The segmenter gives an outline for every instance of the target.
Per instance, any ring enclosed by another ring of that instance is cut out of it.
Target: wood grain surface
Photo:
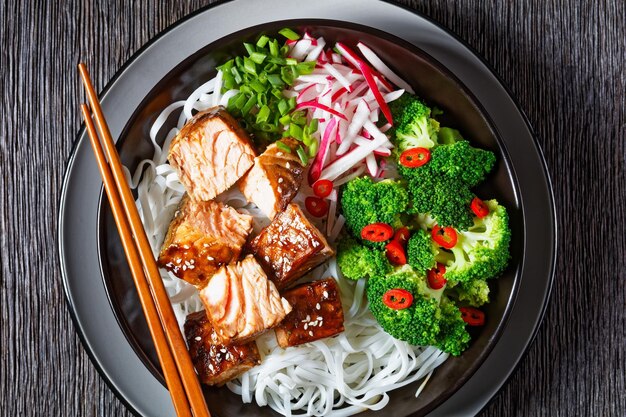
[[[558,212],[559,246],[556,280],[546,317],[535,341],[513,377],[482,414],[486,416],[626,416],[626,284],[626,180],[625,176],[626,98],[626,5],[623,0],[532,0],[498,1],[461,0],[445,1],[402,1],[448,28],[475,48],[502,78],[522,105],[537,133],[552,176]],[[62,176],[80,123],[78,105],[83,96],[75,68],[80,59],[88,62],[99,91],[134,52],[164,28],[211,1],[13,1],[0,1],[0,206],[1,312],[0,415],[5,416],[127,416],[131,414],[104,383],[81,345],[64,300],[56,248],[56,229]]]

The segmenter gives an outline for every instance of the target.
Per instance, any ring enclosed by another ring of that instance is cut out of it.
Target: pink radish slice
[[[291,51],[291,57],[299,61],[300,61],[307,55],[309,50],[311,49],[312,43],[310,39],[300,39],[296,44]]]
[[[337,159],[326,167],[321,173],[320,178],[328,179],[332,181],[363,160],[377,148],[384,144],[389,139],[382,133],[382,137],[378,136],[367,145],[357,147],[342,157]]]
[[[331,75],[344,87],[350,91],[352,90],[351,84],[333,65],[329,64],[325,64],[324,69]]]
[[[390,123],[387,123],[381,127],[380,128],[379,130],[384,133],[388,131],[392,126]]]
[[[307,108],[315,108],[320,109],[332,114],[345,120],[347,120],[346,116],[331,108],[327,106],[316,101],[312,100],[312,101],[303,102],[296,105],[296,109]]]
[[[357,46],[363,55],[375,69],[393,83],[402,89],[403,89],[414,95],[414,91],[411,86],[391,70],[370,48],[363,44],[364,43],[359,42]]]
[[[393,120],[390,109],[384,100],[379,89],[378,88],[372,74],[366,64],[362,62],[359,62],[359,67],[363,74],[368,85],[387,120],[387,121],[393,125]]]
[[[349,149],[356,136],[361,130],[364,124],[369,117],[370,111],[365,101],[361,100],[358,105],[350,123],[349,123],[347,131],[337,152],[338,155],[342,155],[346,153]]]
[[[317,61],[320,56],[326,44],[324,39],[321,37],[316,40],[316,46],[311,50],[307,56],[306,55],[305,61]]]
[[[391,92],[382,97],[386,103],[388,103],[396,100],[399,98],[404,94],[405,90],[404,89],[400,89]]]
[[[331,135],[335,128],[337,123],[337,119],[332,118],[326,126],[323,134],[318,153],[317,153],[309,171],[308,177],[309,185],[311,185],[320,178],[323,166],[324,161],[329,148]]]
[[[315,98],[318,94],[315,88],[316,84],[310,84],[305,88],[301,90],[297,97],[296,102],[299,103],[309,101]]]
[[[368,154],[365,159],[367,168],[371,177],[375,178],[378,173],[378,166],[376,162],[376,159],[374,154]]]

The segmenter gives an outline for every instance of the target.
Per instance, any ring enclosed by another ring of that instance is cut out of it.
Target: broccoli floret
[[[379,276],[384,276],[392,270],[391,265],[382,251],[374,248],[369,248],[362,245],[352,238],[348,237],[341,240],[338,247],[337,254],[337,263],[344,277],[354,280]]]
[[[348,230],[356,237],[360,239],[362,229],[369,224],[380,222],[389,224],[393,227],[400,227],[400,214],[406,211],[408,204],[408,194],[405,188],[399,181],[387,180],[375,183],[368,177],[360,177],[350,181],[345,185],[341,198],[341,206]],[[372,247],[380,247],[381,244],[365,241],[366,245]]]
[[[465,304],[475,307],[479,307],[489,302],[489,287],[486,281],[482,279],[475,279],[468,282],[462,282],[452,288],[450,296]]]
[[[467,347],[471,338],[466,329],[466,324],[463,320],[460,312],[457,306],[445,296],[441,298],[440,307],[441,316],[439,324],[440,326],[440,331],[435,345],[440,349],[454,356],[460,355]]]
[[[390,103],[390,107],[394,120],[395,127],[392,133],[392,139],[396,146],[396,151],[398,154],[409,148],[419,147],[432,148],[437,144],[437,133],[439,129],[439,123],[430,117],[431,113],[431,109],[417,97],[408,93],[404,93],[400,98]]]
[[[411,204],[410,210],[414,213],[430,213],[440,226],[451,226],[459,230],[466,230],[473,225],[473,216],[470,205],[474,195],[464,183],[458,179],[435,173],[431,168],[430,163],[418,168],[399,167],[400,173],[408,179],[408,188]]]
[[[436,250],[431,237],[425,230],[419,229],[412,234],[407,244],[407,252],[408,262],[414,270],[420,273],[425,274],[427,270],[432,269],[435,265],[435,260]]]
[[[468,141],[462,140],[449,145],[442,145],[432,150],[431,159],[429,163],[432,172],[460,180],[470,187],[472,187],[482,182],[487,174],[492,170],[496,159],[493,152],[477,148],[471,147]]]
[[[440,317],[439,300],[421,292],[420,277],[408,267],[385,277],[375,277],[368,280],[367,295],[371,312],[385,331],[395,338],[405,341],[413,345],[427,346],[435,343],[440,332],[439,321]],[[413,295],[413,302],[410,307],[400,310],[393,309],[384,304],[383,299],[384,294],[390,289],[404,289]]]
[[[439,144],[452,144],[459,141],[463,140],[463,138],[458,130],[452,128],[446,127],[441,127],[439,130],[437,135]]]
[[[511,235],[509,227],[508,215],[505,207],[498,204],[496,200],[484,201],[490,210],[489,214],[483,218],[474,218],[474,224],[466,231],[457,231],[458,240],[456,245],[449,251],[439,251],[436,260],[446,265],[446,272],[445,276],[448,281],[463,283],[470,283],[475,280],[485,280],[496,277],[506,268],[510,257],[509,248]]]

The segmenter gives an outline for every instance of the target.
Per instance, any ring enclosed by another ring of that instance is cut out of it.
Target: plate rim
[[[551,251],[548,282],[541,303],[541,308],[533,326],[532,334],[527,339],[524,347],[505,377],[481,409],[481,412],[492,402],[499,392],[508,382],[526,356],[540,329],[550,300],[554,283],[558,245],[558,233],[559,229],[552,182],[543,151],[538,141],[538,135],[516,97],[500,76],[485,59],[483,56],[456,34],[433,19],[405,5],[396,3],[391,0],[377,0],[390,6],[395,6],[419,17],[449,35],[483,65],[490,75],[494,77],[522,118],[532,140],[533,146],[539,160],[543,178],[546,183],[547,198],[551,213],[550,220],[552,228],[549,242]],[[70,174],[76,160],[77,151],[86,128],[82,124],[72,144],[63,175],[62,188],[59,197],[59,217],[57,223],[57,239],[58,259],[61,272],[65,299],[77,333],[91,361],[102,378],[113,392],[134,415],[140,415],[138,410],[117,387],[96,357],[91,345],[87,339],[70,294],[66,264],[65,242],[61,239],[66,219],[65,215]],[[194,11],[168,26],[150,39],[129,57],[106,84],[97,96],[101,97],[106,96],[108,92],[144,52],[172,31],[195,17],[223,4],[234,2],[236,0],[219,0]],[[497,132],[497,126],[493,122],[492,126]],[[510,313],[505,321],[510,321]],[[102,194],[102,186],[99,193]]]

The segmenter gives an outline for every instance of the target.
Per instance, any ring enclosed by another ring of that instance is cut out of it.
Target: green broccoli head
[[[470,283],[475,280],[484,280],[496,277],[506,268],[510,257],[509,248],[511,235],[509,225],[507,210],[495,200],[484,201],[491,212],[483,218],[474,218],[474,224],[466,231],[457,231],[458,239],[456,246],[449,251],[440,250],[436,257],[437,261],[446,265],[446,279],[454,283]]]
[[[484,180],[486,175],[492,170],[496,160],[495,156],[492,152],[470,146],[469,142],[465,140],[461,140],[449,145],[442,145],[432,150],[431,159],[429,163],[432,172],[438,174],[447,176],[459,180],[464,183],[469,187],[475,186]]]
[[[355,280],[380,276],[384,276],[390,272],[392,268],[384,253],[380,250],[375,248],[369,248],[361,244],[351,237],[348,237],[341,240],[338,246],[337,255],[337,263],[344,277]]]
[[[453,128],[445,127],[440,127],[437,136],[439,144],[446,145],[452,144],[459,141],[463,140],[463,138],[458,130]]]
[[[441,298],[440,307],[440,330],[435,345],[443,351],[455,356],[459,356],[468,346],[471,338],[466,329],[466,324],[463,320],[460,312],[457,306],[445,296]]]
[[[429,233],[422,229],[419,229],[412,234],[407,244],[407,255],[409,264],[416,272],[423,274],[428,270],[435,266],[435,262],[436,248]]]
[[[400,214],[406,211],[408,204],[408,193],[402,184],[398,181],[386,180],[375,183],[368,177],[361,177],[349,181],[344,187],[341,197],[341,206],[348,230],[359,239],[363,228],[369,224],[380,222],[389,224],[394,227],[400,226]],[[385,245],[380,243],[376,244],[372,242],[364,241],[366,245],[372,247],[380,247]]]
[[[404,268],[399,271],[384,277],[373,277],[368,280],[367,295],[370,310],[378,322],[387,333],[396,338],[407,342],[413,345],[427,346],[435,343],[440,332],[439,321],[440,317],[439,300],[421,292],[420,277],[408,268]],[[403,289],[413,294],[413,302],[411,306],[405,309],[397,310],[388,307],[383,301],[384,294],[391,289]]]
[[[489,294],[490,290],[486,281],[482,279],[475,279],[467,282],[462,282],[455,286],[451,290],[451,296],[463,304],[475,307],[479,307],[489,302]]]
[[[419,147],[432,148],[437,144],[437,133],[439,129],[439,123],[430,117],[431,113],[431,109],[417,97],[408,93],[404,93],[400,98],[390,103],[390,107],[394,120],[395,125],[392,134],[392,139],[396,146],[396,152],[400,153],[409,148]]]
[[[399,167],[399,171],[408,181],[408,188],[411,204],[410,210],[414,213],[430,213],[440,226],[450,226],[460,230],[466,230],[473,225],[473,216],[470,205],[474,195],[464,183],[458,179],[434,172],[429,163],[421,167],[413,168]]]

